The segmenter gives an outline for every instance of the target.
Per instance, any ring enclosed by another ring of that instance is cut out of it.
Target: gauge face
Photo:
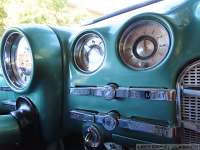
[[[77,66],[80,70],[84,72],[89,73],[96,71],[102,64],[104,60],[105,54],[105,48],[103,40],[97,35],[93,33],[89,33],[84,35],[77,41],[77,42],[74,49],[74,60]]]
[[[166,56],[169,50],[170,44],[170,37],[168,32],[164,26],[159,23],[155,21],[149,20],[144,20],[133,24],[128,27],[122,35],[119,46],[119,53],[122,60],[125,64],[133,69],[146,69],[151,68],[155,66],[161,62]]]
[[[32,71],[33,64],[32,59],[32,55],[30,47],[25,38],[26,37],[22,37],[19,41],[18,45],[15,51],[14,50],[15,61],[15,65],[13,67],[14,73],[15,71],[15,76],[19,78],[24,85],[28,80],[30,80],[31,75]]]
[[[11,85],[18,89],[22,89],[27,86],[30,82],[32,77],[33,71],[33,61],[32,52],[29,44],[25,36],[20,33],[16,32],[17,33],[14,32],[7,37],[4,48],[3,53],[3,67],[6,75]]]

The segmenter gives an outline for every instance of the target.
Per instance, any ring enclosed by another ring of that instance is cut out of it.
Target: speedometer
[[[146,69],[151,68],[155,66],[161,62],[166,56],[169,50],[170,46],[170,38],[169,33],[165,27],[163,25],[156,21],[150,20],[144,20],[134,23],[127,28],[122,35],[119,46],[119,53],[122,60],[125,64],[133,69]]]
[[[19,31],[15,31],[9,30],[5,35],[4,37],[5,41],[2,45],[2,53],[1,57],[3,71],[8,83],[12,88],[14,90],[18,92],[18,91],[22,91],[27,88],[30,84],[32,79],[33,73],[33,60],[32,51],[28,40],[24,34]]]

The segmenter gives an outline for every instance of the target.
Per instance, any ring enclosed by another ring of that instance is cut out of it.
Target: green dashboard
[[[1,63],[2,73],[0,77],[0,144],[19,143],[23,141],[30,143],[34,141],[48,145],[62,141],[66,150],[71,143],[83,145],[87,149],[104,149],[108,143],[128,148],[133,147],[137,144],[200,144],[200,85],[200,53],[199,49],[200,23],[200,0],[181,0],[176,2],[164,1],[153,4],[95,23],[78,27],[57,27],[41,25],[22,25],[8,29],[2,37],[1,46]]]

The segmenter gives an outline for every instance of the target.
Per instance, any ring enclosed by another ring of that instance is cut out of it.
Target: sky
[[[67,2],[71,2],[70,3],[79,7],[83,7],[90,10],[94,10],[95,11],[103,14],[107,14],[112,12],[123,8],[132,5],[146,1],[148,0],[70,0]]]

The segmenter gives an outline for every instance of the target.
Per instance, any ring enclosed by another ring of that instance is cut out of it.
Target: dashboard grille
[[[185,129],[184,127],[183,132],[183,136],[181,136],[182,140],[181,138],[181,143],[188,144],[200,144],[200,133],[189,129]]]
[[[181,116],[182,120],[193,121],[200,121],[200,97],[195,96],[191,96],[182,93],[182,96],[180,101],[181,107]],[[182,75],[182,79],[179,83],[184,87],[200,87],[200,62],[194,65],[194,64],[185,71]]]
[[[187,125],[184,125],[181,134],[181,143],[187,144],[191,144],[195,143],[196,144],[200,144],[200,133],[195,130],[192,126],[196,124],[196,123],[200,124],[200,61],[197,61],[187,66],[180,75],[178,81],[177,85],[178,85],[177,93],[179,93],[177,98],[179,106],[179,117],[181,122],[187,122]]]
[[[185,72],[183,79],[183,84],[188,86],[192,85],[195,86],[199,86],[200,84],[200,63],[198,64],[197,64],[191,68],[189,70]]]
[[[181,105],[182,111],[181,109],[182,118],[183,120],[196,121],[200,121],[200,99],[199,97],[183,96],[182,101],[182,107]]]

